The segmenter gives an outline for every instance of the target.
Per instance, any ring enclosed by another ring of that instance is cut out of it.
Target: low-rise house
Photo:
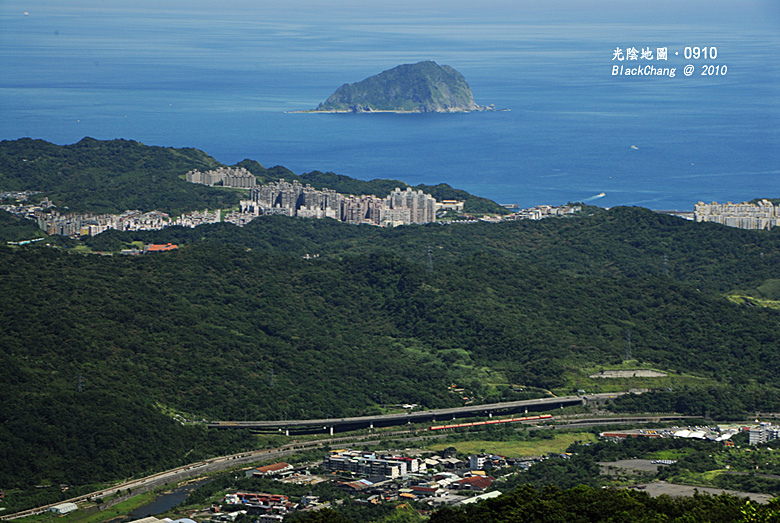
[[[294,467],[290,464],[285,462],[277,463],[257,468],[252,470],[252,475],[256,477],[271,476],[279,475],[289,471],[292,471]]]
[[[297,508],[297,504],[290,502],[287,496],[281,495],[257,493],[238,492],[234,494],[229,494],[225,496],[224,500],[226,504],[240,505],[247,510],[248,515],[259,516],[258,521],[281,521],[280,518],[266,516],[283,516]]]
[[[178,249],[178,245],[169,243],[163,245],[161,244],[152,244],[146,245],[144,249],[144,253],[151,252],[162,252],[174,250]]]
[[[447,469],[454,469],[463,467],[466,463],[464,461],[454,457],[447,458],[441,458],[439,461],[441,466]]]
[[[465,496],[451,493],[448,492],[436,497],[425,499],[424,501],[428,504],[436,507],[448,505],[457,505],[469,498]]]
[[[469,456],[469,465],[472,470],[486,470],[506,467],[507,463],[504,457],[491,454],[481,454],[477,455],[473,455]]]
[[[363,479],[355,481],[339,483],[338,488],[347,492],[353,493],[357,493],[365,490],[373,484],[370,481]]]
[[[435,497],[442,494],[444,490],[438,487],[424,486],[410,486],[411,493],[415,495],[418,498],[422,498]]]
[[[489,499],[501,496],[503,494],[499,491],[493,491],[481,494],[476,496],[462,500],[456,505],[462,505],[476,503],[485,499]]]
[[[211,521],[218,522],[226,522],[230,523],[235,522],[238,517],[243,514],[247,514],[247,510],[240,510],[235,512],[225,513],[217,513],[212,516]]]
[[[74,503],[61,503],[50,508],[48,511],[54,513],[58,515],[64,515],[69,513],[78,509],[78,506]]]
[[[476,475],[461,479],[456,483],[459,489],[475,491],[484,491],[491,485],[494,480],[493,477]]]

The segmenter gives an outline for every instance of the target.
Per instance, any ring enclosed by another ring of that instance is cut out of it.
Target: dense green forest
[[[702,383],[616,400],[614,409],[675,411],[723,418],[780,409],[779,310],[731,302],[724,296],[734,291],[776,301],[780,296],[780,245],[776,231],[747,231],[687,221],[638,208],[587,209],[576,217],[495,224],[431,225],[382,229],[321,220],[263,217],[241,228],[226,224],[145,232],[108,232],[83,240],[55,239],[24,247],[0,247],[0,485],[9,490],[53,482],[82,485],[156,470],[251,444],[248,434],[213,433],[172,421],[171,412],[195,419],[271,419],[344,416],[381,412],[385,405],[414,402],[429,408],[462,405],[464,395],[476,402],[518,398],[519,387],[537,387],[564,394],[578,391],[573,378],[584,369],[622,363],[627,330],[631,333],[633,358],[639,363],[699,378]],[[186,184],[179,177],[190,168],[209,168],[217,163],[199,151],[149,148],[135,142],[86,140],[63,148],[33,140],[0,143],[0,185],[5,189],[36,189],[75,208],[201,208],[235,196],[233,191]],[[133,257],[87,255],[84,250],[117,251],[133,241],[178,243],[178,251]],[[1,216],[0,239],[34,233],[27,223]],[[356,183],[331,174],[311,173],[310,180],[338,190],[337,183]],[[178,188],[161,201],[148,181],[164,181]],[[112,191],[91,190],[91,180],[114,178]],[[261,176],[292,177],[284,168],[272,168]],[[464,389],[463,395],[450,393],[453,383]],[[181,183],[194,193],[176,193]]]
[[[0,211],[0,242],[4,243],[9,242],[14,242],[46,237],[46,234],[38,228],[37,224],[33,221],[17,217],[4,211]]]
[[[508,256],[474,253],[452,261],[440,260],[429,274],[422,259],[417,262],[380,249],[374,254],[345,253],[308,260],[270,248],[252,249],[202,242],[159,256],[111,257],[77,255],[42,247],[0,249],[0,342],[2,406],[2,448],[30,465],[29,474],[9,460],[0,460],[2,483],[35,482],[53,473],[54,448],[9,426],[23,427],[28,435],[59,431],[64,439],[80,440],[49,411],[51,404],[66,406],[83,376],[83,393],[135,399],[138,408],[159,404],[189,416],[242,419],[269,419],[344,416],[370,412],[383,404],[418,403],[430,408],[457,405],[461,399],[447,390],[455,382],[483,402],[512,397],[511,383],[548,388],[561,386],[569,368],[620,362],[624,351],[623,330],[632,328],[638,358],[664,368],[696,373],[727,385],[751,381],[758,390],[776,384],[780,364],[774,356],[780,334],[777,311],[734,305],[719,296],[662,276],[576,276]],[[98,425],[106,410],[86,408],[80,413]],[[98,455],[117,449],[96,446]],[[114,464],[101,459],[107,475]],[[84,420],[73,429],[89,426]]]
[[[604,522],[637,523],[695,522],[699,523],[746,522],[768,522],[777,520],[779,510],[774,506],[757,506],[737,497],[725,495],[714,496],[700,495],[688,498],[673,498],[668,496],[652,497],[646,493],[620,489],[596,489],[584,485],[565,489],[549,486],[539,489],[527,485],[504,496],[459,508],[445,508],[434,513],[429,519],[430,523],[498,523],[502,522],[525,523],[551,523],[555,522],[590,523]]]
[[[338,223],[332,220],[289,219],[279,216],[270,216],[255,220],[241,228],[222,223],[192,229],[172,227],[157,231],[122,232],[110,231],[84,241],[96,250],[117,249],[133,240],[190,244],[206,242],[243,248],[279,251],[297,255],[312,254],[339,256],[346,254],[389,252],[419,264],[424,264],[429,246],[434,265],[457,262],[465,257],[476,254],[521,261],[555,271],[567,277],[639,278],[660,277],[690,286],[702,292],[727,292],[737,290],[759,293],[769,298],[780,298],[780,231],[750,231],[703,223],[699,224],[639,208],[618,207],[608,211],[591,207],[577,217],[535,221],[527,220],[495,224],[481,223],[462,225],[431,225],[387,229]]]

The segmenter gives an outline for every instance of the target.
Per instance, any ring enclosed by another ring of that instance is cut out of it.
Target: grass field
[[[507,441],[478,440],[436,443],[427,446],[425,450],[437,452],[449,447],[455,447],[458,452],[466,454],[478,454],[482,452],[491,453],[508,457],[523,457],[538,456],[547,454],[564,452],[572,444],[577,442],[592,443],[598,439],[594,434],[587,432],[561,432],[555,433],[553,439],[538,439]]]
[[[728,300],[734,303],[742,305],[744,304],[774,309],[780,309],[780,301],[758,298],[737,294],[726,295]]]

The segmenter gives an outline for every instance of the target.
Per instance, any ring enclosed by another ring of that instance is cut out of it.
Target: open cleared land
[[[507,457],[523,457],[538,456],[553,453],[562,453],[573,443],[577,442],[588,443],[596,441],[596,437],[593,433],[581,432],[565,432],[563,433],[555,433],[551,439],[534,439],[526,441],[493,441],[484,439],[469,441],[460,441],[437,443],[426,447],[425,450],[438,452],[449,447],[455,447],[458,452],[466,454],[478,454],[484,451]]]
[[[605,370],[589,376],[591,378],[624,378],[643,377],[652,378],[669,376],[665,373],[653,370],[637,369],[631,370]]]
[[[699,487],[687,485],[672,484],[664,482],[655,482],[647,484],[637,485],[632,488],[646,492],[654,497],[663,495],[674,496],[692,496],[696,493],[707,493],[713,495],[727,494],[736,495],[742,497],[747,497],[754,501],[765,503],[770,500],[773,496],[765,494],[760,494],[706,487]]]

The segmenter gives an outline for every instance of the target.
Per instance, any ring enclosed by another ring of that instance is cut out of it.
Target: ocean
[[[527,206],[583,201],[602,206],[637,205],[655,209],[691,210],[697,201],[742,201],[760,197],[780,197],[780,7],[776,1],[694,1],[682,7],[673,2],[551,1],[540,7],[537,2],[492,0],[477,6],[465,2],[381,1],[367,6],[354,2],[228,0],[220,2],[74,0],[67,5],[49,0],[6,0],[0,4],[0,139],[39,138],[60,144],[73,143],[86,136],[102,139],[126,138],[152,145],[199,148],[228,165],[249,157],[267,166],[282,165],[298,173],[321,169],[362,179],[393,178],[415,185],[445,183],[497,201]],[[425,60],[451,65],[467,78],[477,103],[507,110],[461,114],[302,114],[289,112],[314,107],[339,87],[401,64]],[[632,48],[639,52],[635,61],[627,57]],[[685,65],[692,65],[693,75],[684,75]],[[666,49],[667,59],[659,59],[659,49]]]

